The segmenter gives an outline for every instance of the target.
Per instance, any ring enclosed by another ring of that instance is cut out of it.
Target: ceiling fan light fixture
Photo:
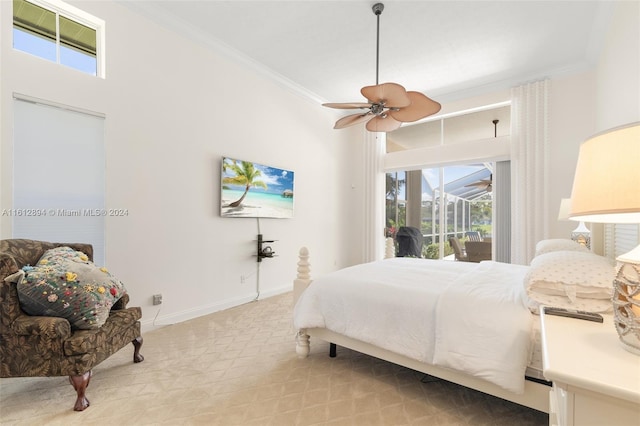
[[[334,125],[334,129],[339,129],[366,122],[366,130],[373,132],[389,132],[395,130],[401,126],[403,122],[413,122],[434,114],[440,111],[441,105],[423,94],[415,91],[407,92],[405,88],[399,84],[390,82],[378,84],[379,57],[379,20],[384,7],[383,3],[375,3],[372,9],[377,18],[376,70],[376,85],[363,87],[360,92],[370,103],[353,102],[349,103],[324,103],[323,106],[338,109],[368,109],[368,112],[349,115],[338,120]]]

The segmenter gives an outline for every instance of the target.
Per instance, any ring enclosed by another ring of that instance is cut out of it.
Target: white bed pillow
[[[604,312],[611,308],[611,299],[613,292],[613,282],[615,275],[615,269],[608,259],[590,252],[574,251],[554,251],[537,256],[532,261],[529,270],[524,279],[525,289],[528,297],[533,301],[533,305],[542,304],[574,309]]]
[[[558,251],[570,251],[591,252],[588,248],[572,240],[568,239],[547,239],[539,241],[536,245],[535,256],[551,252]]]
[[[533,314],[539,315],[540,306],[545,306],[558,307],[567,309],[601,313],[612,313],[613,309],[613,304],[611,300],[599,299],[577,298],[575,303],[563,296],[557,296],[547,295],[540,293],[535,293],[525,296],[524,304],[525,304]]]

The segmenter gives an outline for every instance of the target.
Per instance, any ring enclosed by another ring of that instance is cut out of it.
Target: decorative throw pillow
[[[95,329],[101,327],[107,319],[112,306],[126,291],[123,284],[105,269],[95,266],[84,253],[65,247],[59,247],[45,252],[36,265],[23,267],[24,277],[17,282],[17,290],[22,309],[28,314],[42,316],[53,316],[65,318],[69,321],[73,329]]]
[[[591,252],[588,248],[572,240],[568,239],[546,239],[539,241],[536,245],[535,256],[555,251],[570,251]]]
[[[572,251],[554,251],[537,256],[531,263],[530,268],[524,279],[524,283],[528,298],[536,302],[549,305],[574,309],[598,311],[609,310],[612,304],[611,299],[613,292],[613,281],[615,277],[615,268],[607,259],[590,252]]]

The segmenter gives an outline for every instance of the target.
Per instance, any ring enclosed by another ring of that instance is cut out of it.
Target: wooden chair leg
[[[140,336],[133,340],[132,341],[132,345],[133,343],[135,350],[134,348],[133,362],[136,363],[143,362],[144,358],[140,353],[140,349],[143,343],[143,338]]]
[[[76,376],[69,376],[69,380],[72,385],[77,393],[77,399],[74,406],[74,411],[82,411],[87,408],[90,404],[89,400],[86,398],[85,393],[90,381],[92,375],[92,371],[90,370],[82,375]]]

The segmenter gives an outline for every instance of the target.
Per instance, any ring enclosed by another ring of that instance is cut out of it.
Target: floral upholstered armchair
[[[73,253],[80,252],[86,265],[92,265],[93,247],[88,244],[53,243],[23,239],[0,240],[0,378],[67,376],[78,394],[73,410],[82,411],[90,405],[85,393],[92,374],[92,368],[131,342],[134,347],[133,362],[138,363],[144,359],[140,352],[142,341],[140,327],[141,309],[137,307],[126,308],[130,297],[124,291],[105,313],[104,323],[90,329],[79,329],[67,319],[61,317],[29,315],[23,309],[20,302],[17,285],[10,277],[20,274],[37,264],[48,250],[60,247],[69,247]],[[57,297],[50,296],[49,302],[57,301]],[[103,293],[104,288],[97,288]]]

